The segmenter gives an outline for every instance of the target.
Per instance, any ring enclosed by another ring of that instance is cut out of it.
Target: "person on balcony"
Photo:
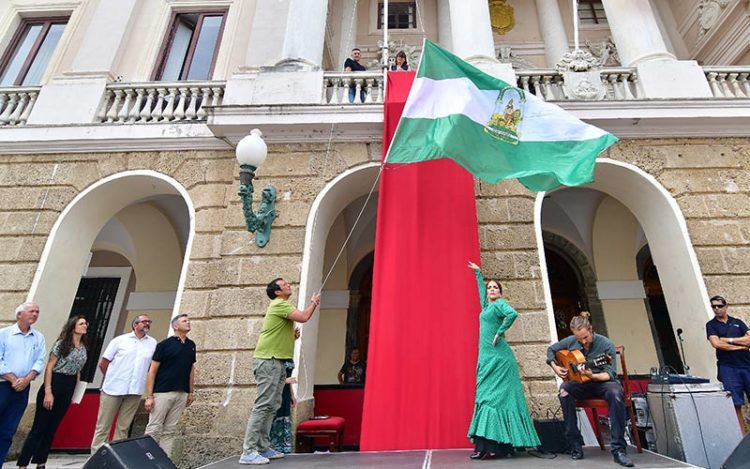
[[[396,56],[395,63],[391,65],[390,71],[408,71],[409,68],[405,52],[403,51],[399,51]]]
[[[344,64],[344,71],[349,72],[359,72],[367,70],[365,66],[360,63],[361,57],[361,50],[358,48],[353,48],[351,54],[351,58],[347,58]],[[355,98],[356,90],[356,80],[352,78],[349,89],[349,102],[353,103]],[[359,85],[361,86],[360,93],[360,101],[364,102],[366,93],[362,84]]]
[[[505,333],[514,322],[518,314],[503,297],[501,285],[493,280],[485,283],[478,265],[469,261],[468,266],[475,271],[481,309],[479,316],[479,351],[477,369],[475,401],[472,419],[467,436],[472,439],[475,445],[475,451],[469,458],[481,460],[512,456],[516,448],[537,447],[540,443],[527,407],[518,366],[512,350],[505,339]]]

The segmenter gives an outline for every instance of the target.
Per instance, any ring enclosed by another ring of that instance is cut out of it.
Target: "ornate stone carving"
[[[524,70],[529,69],[533,69],[537,68],[534,64],[519,56],[512,51],[510,46],[502,46],[498,48],[497,56],[498,60],[502,63],[512,64],[510,65],[515,69],[519,69]]]
[[[618,52],[611,37],[604,41],[595,42],[585,41],[585,46],[594,57],[598,59],[600,67],[605,67],[609,66],[613,67],[620,66],[621,64]]]
[[[577,49],[572,51],[565,53],[556,66],[556,69],[560,72],[570,71],[579,72],[585,72],[598,67],[601,65],[598,59],[585,49]]]
[[[419,51],[417,46],[405,43],[401,40],[396,41],[388,41],[389,55],[389,67],[395,63],[396,54],[400,51],[404,51],[410,70],[416,70],[421,56],[421,51]],[[368,70],[376,70],[380,68],[381,58],[380,50],[382,52],[383,40],[378,40],[378,49],[377,58],[370,61],[366,64]]]
[[[489,6],[492,30],[496,33],[502,35],[512,30],[515,25],[514,11],[512,6],[508,5],[506,0],[489,0]]]
[[[715,25],[718,19],[721,14],[721,10],[725,8],[730,2],[730,0],[700,0],[698,8],[700,30],[698,35],[699,39],[703,38],[708,31]]]

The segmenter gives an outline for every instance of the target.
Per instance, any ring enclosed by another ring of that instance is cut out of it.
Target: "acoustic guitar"
[[[581,383],[586,383],[592,380],[582,372],[584,368],[589,368],[600,367],[605,365],[611,363],[612,358],[609,354],[603,353],[595,356],[587,360],[581,350],[572,350],[564,349],[555,353],[555,360],[558,365],[568,370],[566,381],[572,380]]]

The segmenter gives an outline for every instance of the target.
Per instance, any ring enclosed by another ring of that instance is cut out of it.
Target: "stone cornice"
[[[0,128],[0,154],[17,154],[188,150],[231,150],[239,139],[255,127],[262,128],[267,143],[310,142],[378,142],[382,141],[383,105],[372,104],[352,106],[294,105],[284,106],[223,106],[214,110],[207,124],[188,123],[166,124],[100,124],[69,126],[28,126]],[[650,100],[571,102],[558,103],[565,109],[587,122],[605,129],[622,138],[729,137],[750,137],[750,99],[695,100]]]

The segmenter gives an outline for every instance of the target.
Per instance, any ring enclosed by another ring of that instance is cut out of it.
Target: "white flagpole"
[[[578,0],[572,0],[573,12],[573,17],[574,37],[575,51],[579,50],[579,28],[578,5]]]
[[[389,65],[388,61],[389,57],[388,34],[388,15],[389,5],[388,0],[384,0],[383,13],[383,40],[382,57],[383,83],[383,102],[385,99],[385,95],[387,87],[387,74],[389,69]]]

